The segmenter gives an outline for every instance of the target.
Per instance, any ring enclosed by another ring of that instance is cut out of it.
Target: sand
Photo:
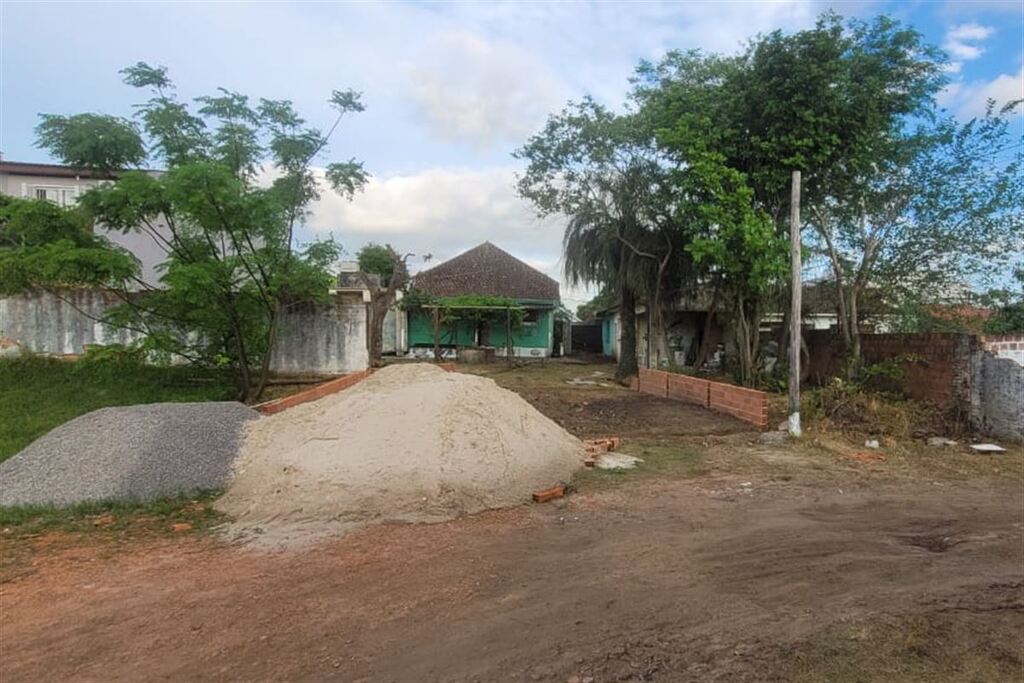
[[[446,520],[466,514],[529,502],[532,492],[568,480],[583,463],[583,447],[579,441],[516,394],[478,376],[446,372],[427,363],[386,367],[352,388],[250,423],[232,481],[217,507],[235,519],[226,530],[230,535],[273,545],[294,544],[344,532],[369,523],[388,521],[427,522]]]

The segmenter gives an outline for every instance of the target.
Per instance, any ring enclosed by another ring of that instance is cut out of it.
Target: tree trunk
[[[378,367],[382,364],[383,348],[383,328],[388,308],[388,297],[384,291],[371,296],[371,302],[368,308],[370,316],[369,327],[369,358],[371,367]]]
[[[620,312],[620,343],[618,364],[616,374],[616,379],[623,380],[636,376],[638,371],[636,339],[636,319],[635,310],[636,302],[634,292],[626,285],[621,283],[619,292]]]
[[[278,331],[279,307],[279,303],[275,301],[271,316],[266,345],[261,365],[260,372],[259,381],[254,398],[257,399],[261,398],[265,389],[269,378],[271,358],[272,351],[275,345]]]
[[[849,379],[855,379],[859,376],[863,364],[861,346],[861,338],[859,328],[858,297],[859,293],[857,287],[850,287],[849,299],[847,307],[850,343],[847,375]]]
[[[754,385],[759,343],[759,333],[760,314],[758,305],[745,300],[742,295],[737,295],[737,346],[739,359],[739,381],[744,386],[750,386]]]
[[[694,365],[694,370],[699,370],[705,363],[709,352],[711,331],[719,299],[719,289],[716,283],[712,293],[712,298],[706,316],[700,345]]]

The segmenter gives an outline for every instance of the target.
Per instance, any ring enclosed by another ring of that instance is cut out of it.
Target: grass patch
[[[232,399],[235,390],[225,376],[184,367],[147,366],[137,363],[112,360],[72,362],[38,356],[24,356],[10,359],[0,359],[0,463],[48,431],[73,418],[102,407],[164,402],[192,402]]]
[[[637,443],[626,441],[618,451],[643,459],[634,468],[606,470],[595,468],[582,469],[577,475],[577,483],[587,486],[595,486],[612,485],[646,477],[668,478],[673,477],[685,478],[702,476],[709,473],[711,468],[707,461],[706,451],[689,445],[656,443]]]
[[[212,502],[223,493],[219,490],[207,490],[149,501],[115,500],[86,502],[64,507],[40,505],[0,507],[0,527],[5,537],[24,537],[55,530],[70,533],[100,531],[120,531],[130,528],[144,528],[165,527],[170,530],[170,525],[177,523],[189,523],[192,529],[203,529],[218,521],[222,516],[212,508]]]
[[[214,489],[150,501],[96,501],[64,507],[46,506],[20,506],[0,507],[0,584],[28,576],[36,572],[39,557],[73,549],[95,559],[105,559],[117,556],[131,542],[141,539],[201,532],[222,521],[225,517],[213,508],[212,503],[222,492]]]

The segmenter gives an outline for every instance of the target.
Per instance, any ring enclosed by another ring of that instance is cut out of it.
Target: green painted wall
[[[512,331],[513,347],[519,347],[550,349],[553,329],[554,311],[550,309],[539,309],[536,322],[523,324]],[[433,346],[433,320],[431,311],[415,309],[408,312],[408,346]],[[452,325],[442,326],[441,335],[441,345],[472,346],[475,342],[473,325],[467,321],[458,321],[457,338],[453,335]],[[491,346],[502,347],[506,346],[506,336],[504,326],[499,324],[491,328],[488,341]]]
[[[549,349],[553,326],[553,310],[539,310],[536,323],[524,323],[517,328],[512,330],[513,347],[541,348]],[[506,332],[504,326],[497,329],[492,328],[489,338],[490,345],[497,347],[506,347]]]
[[[415,309],[408,312],[408,343],[410,347],[418,345],[434,346],[432,311],[419,309]],[[459,321],[454,331],[451,325],[441,325],[440,342],[442,346],[468,346],[474,344],[474,327],[467,321]]]
[[[602,351],[604,356],[614,356],[614,323],[613,316],[609,314],[602,317]]]

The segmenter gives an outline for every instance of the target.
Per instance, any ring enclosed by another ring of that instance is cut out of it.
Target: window
[[[539,321],[540,311],[537,309],[528,309],[524,312],[523,323],[526,324],[535,324]]]
[[[36,186],[34,189],[36,199],[50,201],[61,206],[71,206],[75,204],[77,200],[78,193],[76,187]]]

